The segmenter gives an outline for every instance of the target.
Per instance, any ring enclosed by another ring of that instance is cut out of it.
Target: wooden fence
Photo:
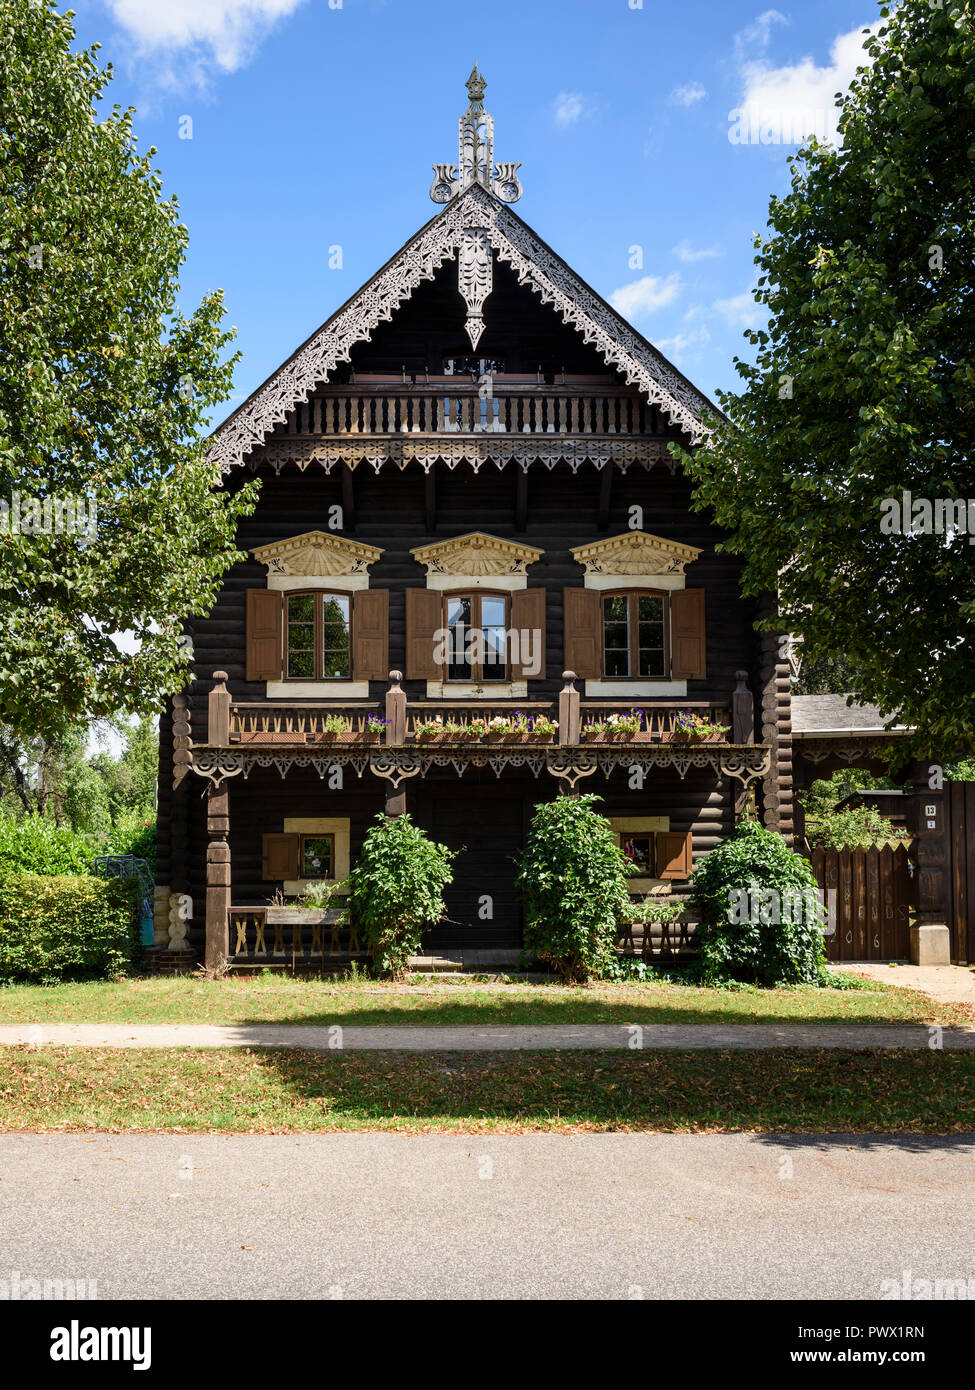
[[[835,961],[908,960],[910,953],[909,913],[912,902],[912,883],[907,846],[838,851],[817,848],[809,855],[819,888],[825,891],[829,919],[826,941],[828,959]]]

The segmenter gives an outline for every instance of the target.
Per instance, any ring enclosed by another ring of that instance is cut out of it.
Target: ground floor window
[[[303,834],[300,838],[300,876],[304,879],[321,879],[330,880],[334,878],[335,853],[335,835]]]
[[[621,850],[628,861],[631,872],[636,875],[653,876],[655,871],[654,836],[650,833],[643,834],[624,832],[619,836]]]

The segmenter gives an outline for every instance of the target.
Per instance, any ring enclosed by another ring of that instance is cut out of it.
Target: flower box
[[[680,729],[661,734],[661,739],[665,742],[708,743],[725,742],[725,736],[718,732],[703,734],[688,730]]]

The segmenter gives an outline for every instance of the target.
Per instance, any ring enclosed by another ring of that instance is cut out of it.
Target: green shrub
[[[619,924],[629,910],[625,859],[607,820],[592,809],[600,797],[591,794],[560,797],[535,809],[517,880],[525,907],[525,950],[551,965],[563,982],[580,982],[613,972]]]
[[[702,973],[707,982],[733,980],[767,985],[822,982],[825,962],[822,916],[818,906],[816,881],[808,861],[791,850],[780,836],[750,819],[740,822],[732,835],[703,858],[691,878],[692,901],[700,908],[701,920],[696,939],[701,948]]]
[[[115,976],[126,971],[135,950],[135,920],[131,887],[124,882],[90,877],[25,874],[12,876],[0,885],[0,982],[47,982]]]
[[[837,849],[862,847],[897,838],[899,833],[890,820],[874,807],[859,804],[838,811],[837,806],[853,792],[858,790],[894,787],[894,783],[889,777],[877,777],[861,769],[845,768],[836,771],[828,778],[815,780],[807,792],[799,794],[798,798],[806,814],[806,837],[811,846]]]
[[[829,812],[807,822],[806,837],[810,846],[835,849],[852,848],[866,848],[874,844],[905,837],[896,827],[874,807],[861,805]]]
[[[156,845],[156,814],[138,811],[122,811],[107,834],[105,847],[97,852],[121,855],[133,855],[146,861],[150,870],[155,871]]]
[[[444,916],[443,888],[452,881],[451,864],[457,853],[433,841],[405,814],[391,819],[380,813],[376,817],[349,877],[348,911],[362,941],[372,956],[374,973],[390,978],[403,974],[410,957],[419,951],[423,928]]]
[[[0,883],[17,874],[71,875],[89,872],[93,855],[99,851],[90,839],[65,826],[60,827],[45,817],[31,813],[17,821],[6,815],[0,815]]]

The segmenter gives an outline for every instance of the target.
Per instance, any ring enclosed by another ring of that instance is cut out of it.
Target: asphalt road
[[[0,1279],[96,1279],[99,1298],[639,1298],[878,1298],[887,1279],[975,1279],[975,1137],[687,1135],[414,1136],[353,1134],[324,1136],[0,1135]]]

